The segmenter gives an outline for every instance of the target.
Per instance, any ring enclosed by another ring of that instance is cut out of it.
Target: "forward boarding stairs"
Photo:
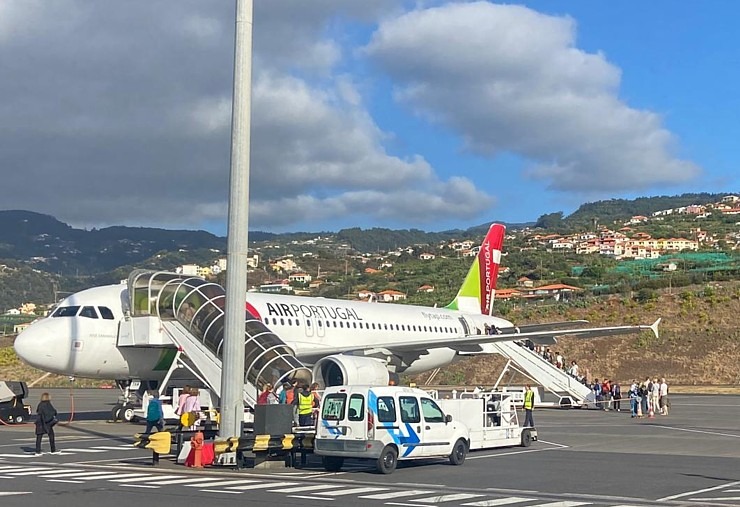
[[[207,386],[214,395],[220,398],[221,388],[222,354],[224,342],[225,291],[221,286],[198,277],[189,277],[174,273],[143,270],[136,270],[128,277],[128,312],[119,329],[118,347],[149,347],[162,358],[159,368],[168,371],[165,383],[177,367],[183,367]],[[274,385],[295,378],[311,381],[311,371],[300,363],[287,345],[249,312],[245,310],[245,362],[243,400],[247,406],[255,407],[260,387],[269,382]]]
[[[489,344],[492,350],[508,360],[507,364],[497,382],[497,386],[509,368],[513,367],[518,371],[532,380],[557,397],[559,407],[572,407],[591,406],[595,400],[592,390],[564,371],[558,368],[527,347],[514,341],[503,341]]]

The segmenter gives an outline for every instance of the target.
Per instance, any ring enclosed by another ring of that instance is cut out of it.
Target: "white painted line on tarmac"
[[[491,507],[496,506],[507,505],[529,501],[535,500],[533,498],[519,497],[509,497],[505,498],[493,499],[461,504],[465,506],[484,507]]]
[[[203,488],[208,487],[231,486],[231,485],[235,486],[243,484],[255,484],[259,482],[252,479],[238,480],[240,479],[220,480],[198,478],[200,479],[197,481],[193,479],[192,484],[186,484],[185,487],[190,487]]]
[[[102,453],[107,451],[101,449],[85,448],[86,449],[80,448],[66,448],[62,450],[64,451],[62,452],[76,453],[80,452],[81,453]]]
[[[537,449],[531,449],[519,451],[508,452],[496,454],[470,456],[468,455],[465,460],[471,460],[492,458],[496,458],[505,457],[513,455],[531,453],[542,452],[562,449],[558,447],[549,447],[551,448]]]
[[[199,491],[211,493],[218,493],[237,494],[241,494],[241,491],[218,490],[203,489]]]
[[[91,480],[103,480],[117,478],[123,479],[124,478],[131,478],[135,477],[142,478],[148,477],[140,473],[120,474],[122,473],[109,473],[106,475],[102,475],[90,477],[81,477],[82,480],[90,481]]]
[[[151,485],[137,484],[122,484],[122,486],[127,487],[146,488],[153,489],[157,489],[160,487],[158,486]]]
[[[63,483],[82,484],[83,482],[84,481],[75,480],[55,479],[48,479],[47,482],[56,482]]]
[[[543,443],[561,448],[569,448],[569,446],[568,445],[551,442],[544,440],[538,438],[537,442]]]
[[[715,432],[700,430],[696,430],[659,425],[653,425],[653,427],[668,429],[678,431],[683,431],[688,432],[705,434],[718,436],[722,436],[734,438],[740,438],[740,435],[730,434]]]
[[[338,487],[334,484],[317,484],[319,485],[300,486],[280,489],[276,489],[270,490],[270,492],[287,493],[307,492],[320,490],[323,489],[329,489]],[[278,484],[273,485],[278,487]],[[296,484],[295,482],[290,484]]]
[[[557,502],[552,502],[540,504],[535,504],[530,507],[576,507],[589,504],[589,502],[564,501],[563,501],[555,501]]]
[[[0,492],[0,496],[6,496],[23,495],[30,494],[33,492]]]
[[[315,500],[319,500],[332,501],[336,500],[334,498],[324,497],[315,496],[303,495],[287,495],[287,497],[292,498],[304,499]]]
[[[126,483],[139,481],[144,482],[150,482],[140,479],[142,478],[124,478],[120,479],[111,479],[110,482],[115,482]],[[182,475],[163,475],[159,476],[155,475],[152,475],[153,478],[156,477],[159,479],[169,479],[182,478]]]
[[[736,497],[694,497],[690,498],[690,500],[695,501],[727,501],[740,500],[740,496]]]
[[[415,502],[430,502],[435,503],[453,501],[464,500],[484,496],[480,494],[462,493],[456,494],[450,494],[433,496],[419,499],[412,499],[408,501]]]
[[[378,499],[380,500],[397,498],[409,496],[428,494],[433,492],[430,490],[406,490],[404,491],[396,491],[376,494],[359,496],[359,498],[372,499]]]
[[[295,485],[295,482],[277,482],[273,483],[265,483],[251,484],[240,486],[236,486],[228,487],[228,489],[238,490],[242,491],[244,490],[259,489],[265,489],[278,486],[284,486]]]
[[[323,492],[320,494],[333,497],[346,495],[350,495],[362,493],[366,493],[385,490],[387,488],[375,487],[366,487],[360,487],[345,489],[329,492]]]
[[[736,481],[722,485],[704,489],[687,492],[658,499],[655,501],[661,502],[694,495],[708,492],[735,486],[739,485],[740,481]]]

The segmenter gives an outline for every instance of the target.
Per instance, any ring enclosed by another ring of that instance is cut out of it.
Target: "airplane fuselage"
[[[472,334],[482,334],[486,324],[500,328],[511,327],[512,323],[500,318],[439,308],[339,300],[273,294],[249,293],[246,298],[249,310],[288,345],[299,359],[309,363],[322,355],[356,351],[371,352],[375,342],[388,343],[389,337],[400,342],[419,342],[419,353],[411,354],[405,363],[401,357],[398,372],[414,373],[449,364],[456,357],[456,351],[445,347],[427,348],[424,343],[445,338],[453,339]],[[128,310],[128,290],[125,284],[92,288],[75,294],[64,300],[51,316],[36,321],[18,336],[15,343],[16,352],[27,363],[44,371],[87,378],[118,379],[138,378],[153,379],[163,378],[175,357],[175,345],[132,347],[119,346],[119,328],[122,321],[130,318]],[[387,352],[379,348],[375,355],[382,358]]]

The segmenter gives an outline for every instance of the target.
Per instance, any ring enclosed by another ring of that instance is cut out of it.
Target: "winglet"
[[[658,338],[659,340],[659,332],[658,327],[662,319],[658,318],[653,324],[649,326],[649,328],[654,334],[657,340]]]

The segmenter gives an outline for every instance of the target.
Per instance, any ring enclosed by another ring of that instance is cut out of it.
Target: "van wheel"
[[[464,463],[467,453],[467,443],[462,439],[458,439],[453,448],[452,452],[449,457],[449,460],[452,465],[461,465]]]
[[[386,446],[382,451],[380,455],[377,460],[376,467],[378,472],[384,474],[390,474],[396,469],[397,463],[398,454],[395,448],[390,446]]]
[[[17,415],[15,418],[15,423],[18,424],[22,424],[24,421],[24,416],[22,415]]]
[[[340,471],[343,465],[344,458],[335,456],[323,456],[323,462],[325,470],[331,472],[336,472]]]
[[[522,431],[521,440],[521,445],[524,447],[528,447],[530,446],[532,441],[532,437],[530,431],[526,429]]]

